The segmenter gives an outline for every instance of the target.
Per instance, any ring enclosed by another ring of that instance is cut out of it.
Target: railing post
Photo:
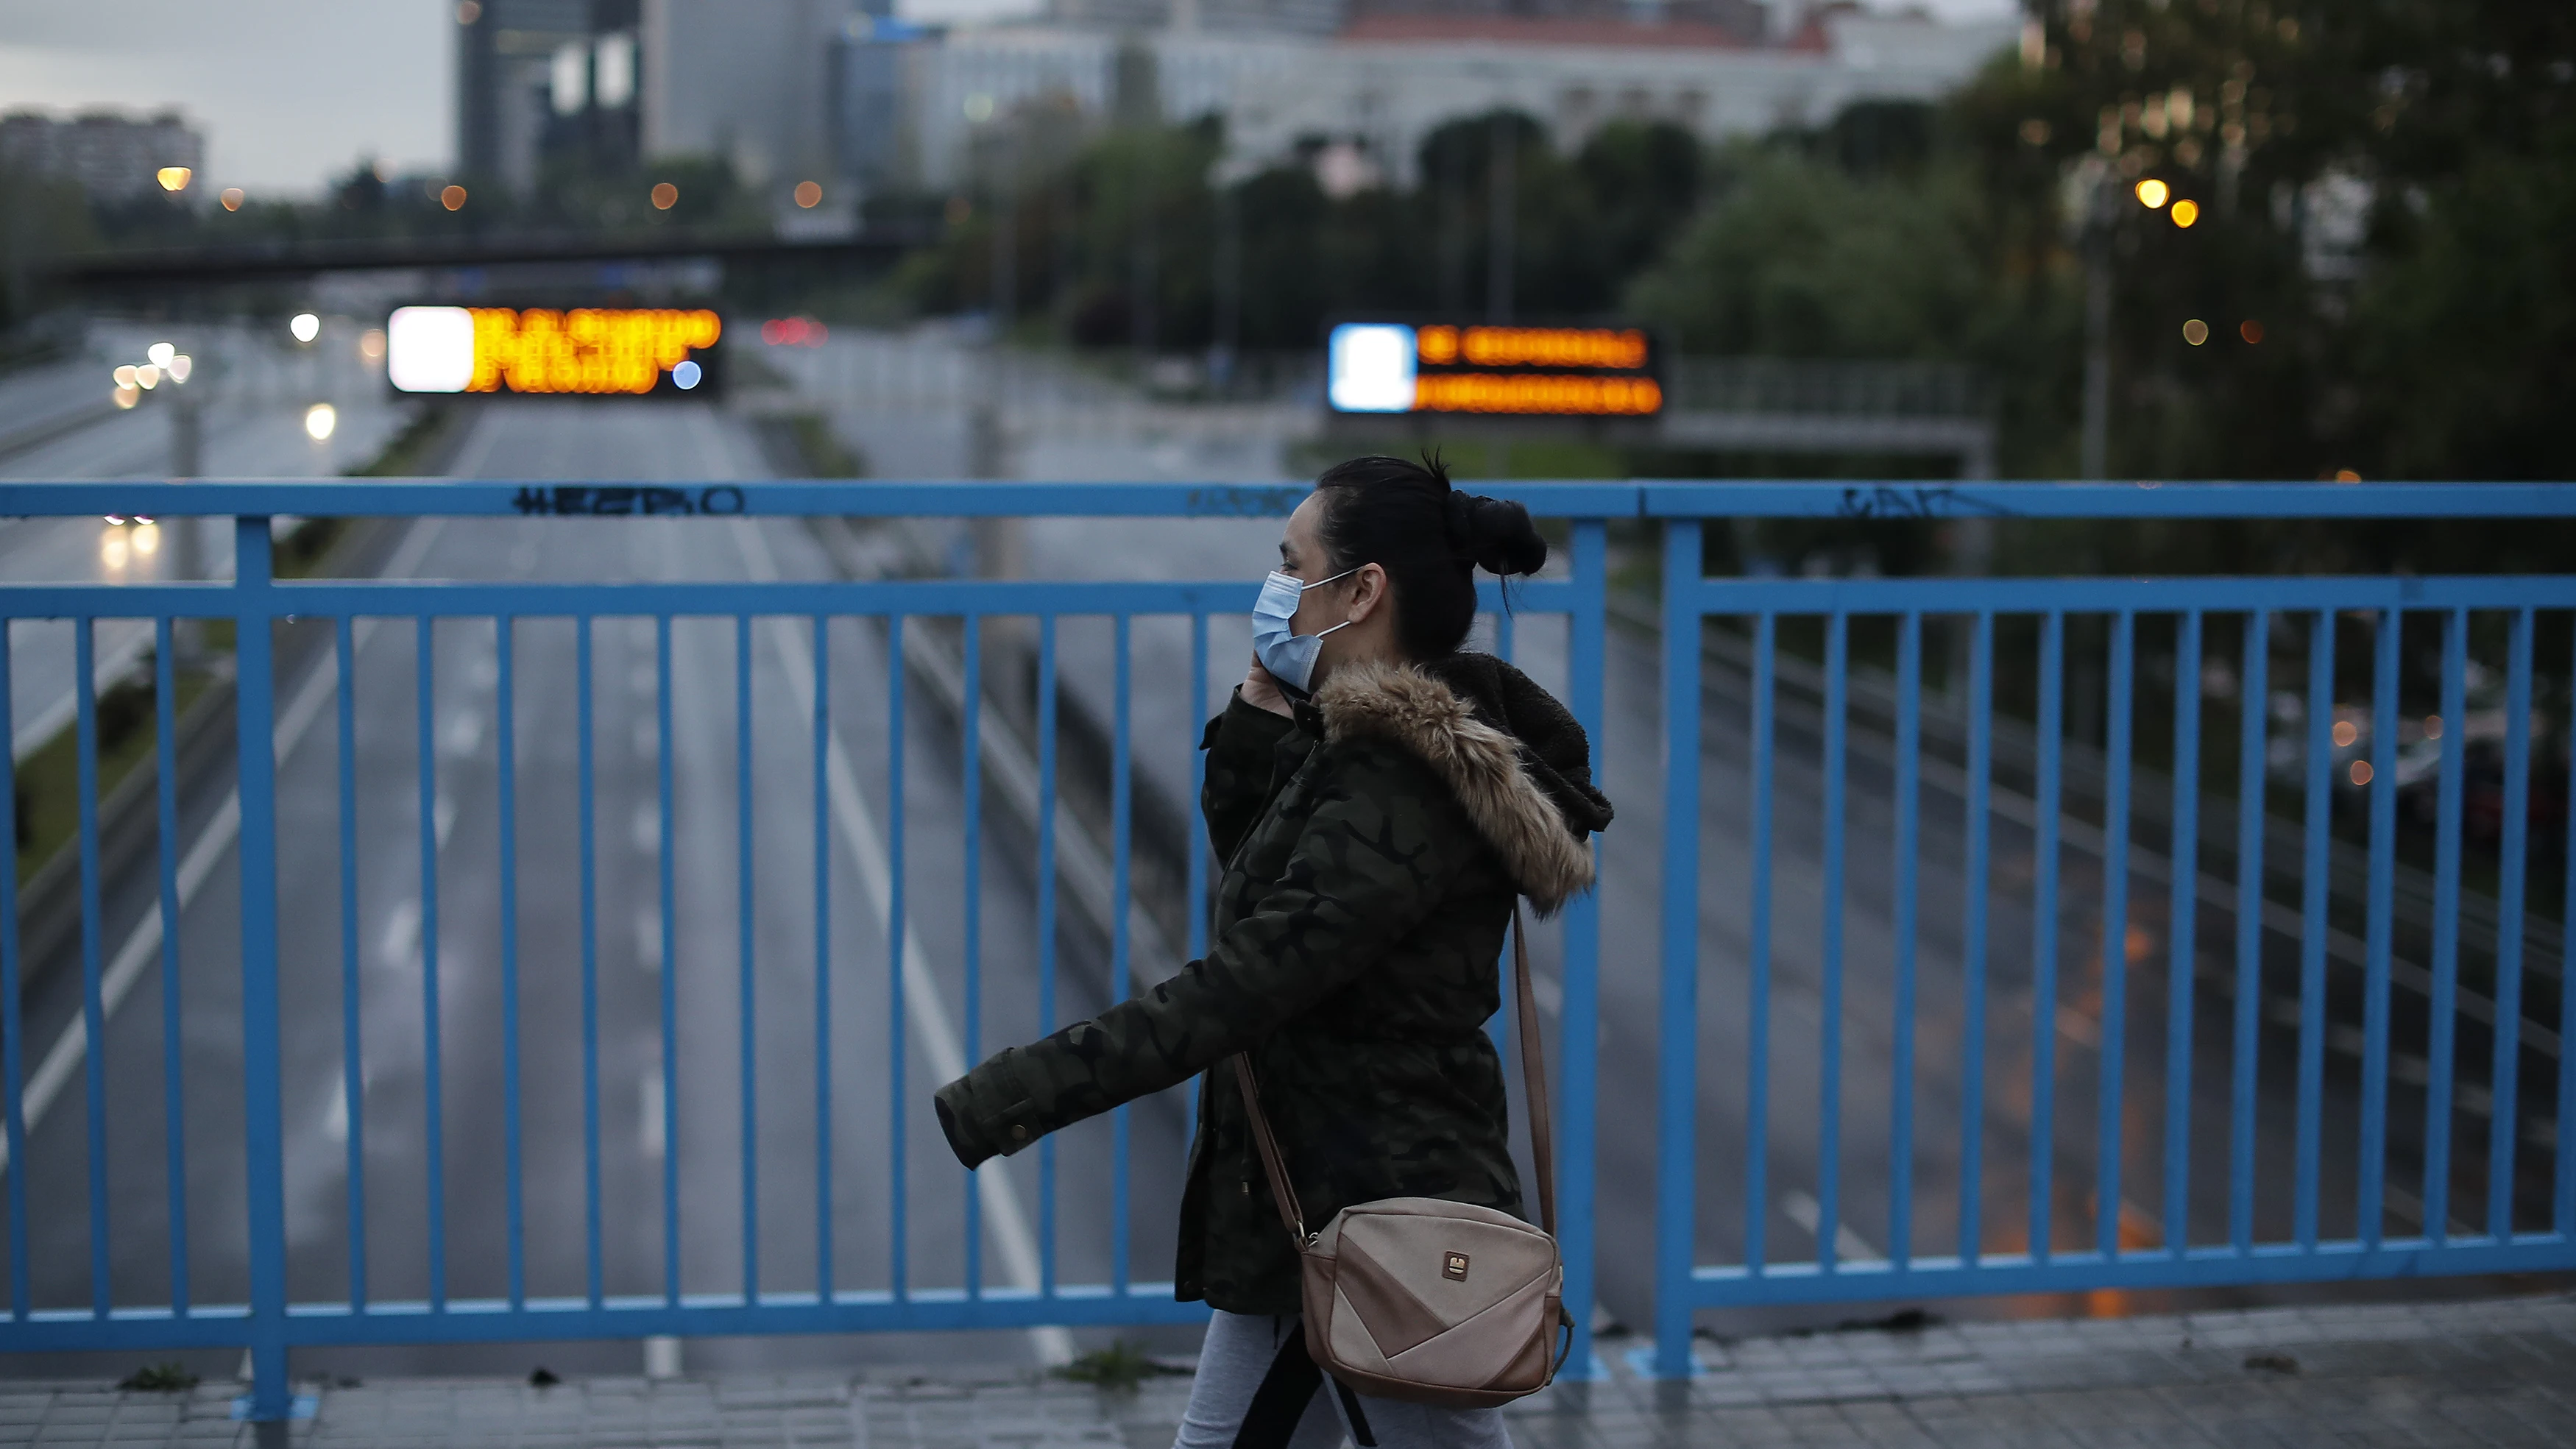
[[[1574,1320],[1565,1378],[1592,1378],[1592,1306],[1597,1298],[1594,1236],[1597,1102],[1599,903],[1597,887],[1569,902],[1565,913],[1562,964],[1560,1132],[1558,1237],[1565,1267],[1564,1299]],[[1604,770],[1603,709],[1606,638],[1606,523],[1600,519],[1575,520],[1571,537],[1575,602],[1570,614],[1569,687],[1571,708],[1590,741],[1590,765],[1597,786]]]
[[[1669,518],[1665,523],[1663,582],[1665,834],[1662,891],[1656,1258],[1654,1280],[1656,1339],[1653,1370],[1658,1378],[1685,1378],[1690,1375],[1694,1252],[1698,882],[1700,781],[1699,756],[1701,523]]]
[[[292,1408],[287,1363],[282,1167],[274,730],[270,518],[244,515],[235,519],[235,602],[241,943],[247,1218],[252,1382],[248,1417],[263,1421],[286,1420]]]

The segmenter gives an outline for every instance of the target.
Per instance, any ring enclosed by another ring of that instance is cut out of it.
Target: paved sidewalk
[[[1706,1371],[1688,1384],[1642,1381],[1619,1356],[1608,1382],[1562,1386],[1508,1409],[1514,1442],[1526,1449],[1627,1449],[1631,1446],[1814,1446],[2565,1445],[2576,1442],[2576,1294],[2424,1305],[2262,1310],[2151,1318],[1932,1325],[1913,1331],[1863,1330],[1701,1345]],[[867,1372],[668,1380],[598,1379],[542,1388],[501,1380],[404,1380],[317,1389],[314,1415],[285,1427],[294,1446],[868,1446],[872,1449],[1164,1449],[1189,1391],[1186,1376],[1155,1378],[1129,1393],[1036,1378]],[[208,1384],[179,1395],[52,1384],[0,1384],[0,1444],[253,1446],[261,1437],[229,1416],[237,1386]]]

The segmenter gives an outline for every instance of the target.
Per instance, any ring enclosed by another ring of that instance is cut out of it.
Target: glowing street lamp
[[[164,191],[173,194],[183,191],[188,185],[193,175],[193,169],[183,166],[168,166],[157,169],[156,180]]]

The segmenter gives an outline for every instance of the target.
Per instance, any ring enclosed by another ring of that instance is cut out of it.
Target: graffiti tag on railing
[[[1951,487],[1878,487],[1848,487],[1843,489],[1837,517],[1860,519],[1925,519],[1967,516],[2008,517],[2010,511]]]
[[[653,486],[584,486],[562,485],[550,487],[520,487],[512,499],[515,510],[523,516],[733,516],[746,513],[746,499],[741,487],[720,484],[699,490]]]

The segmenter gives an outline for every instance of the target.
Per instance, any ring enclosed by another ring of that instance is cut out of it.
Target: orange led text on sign
[[[721,334],[721,318],[708,309],[549,309],[473,308],[475,369],[465,391],[534,394],[639,394],[652,392],[662,376],[697,350],[713,346]]]
[[[1457,373],[1420,375],[1416,380],[1415,411],[1614,416],[1639,416],[1657,413],[1663,398],[1658,384],[1649,378],[1550,374]]]
[[[1646,334],[1636,329],[1473,326],[1425,326],[1416,333],[1419,361],[1436,367],[1463,363],[1481,367],[1539,366],[1632,370],[1644,369],[1649,354]]]

